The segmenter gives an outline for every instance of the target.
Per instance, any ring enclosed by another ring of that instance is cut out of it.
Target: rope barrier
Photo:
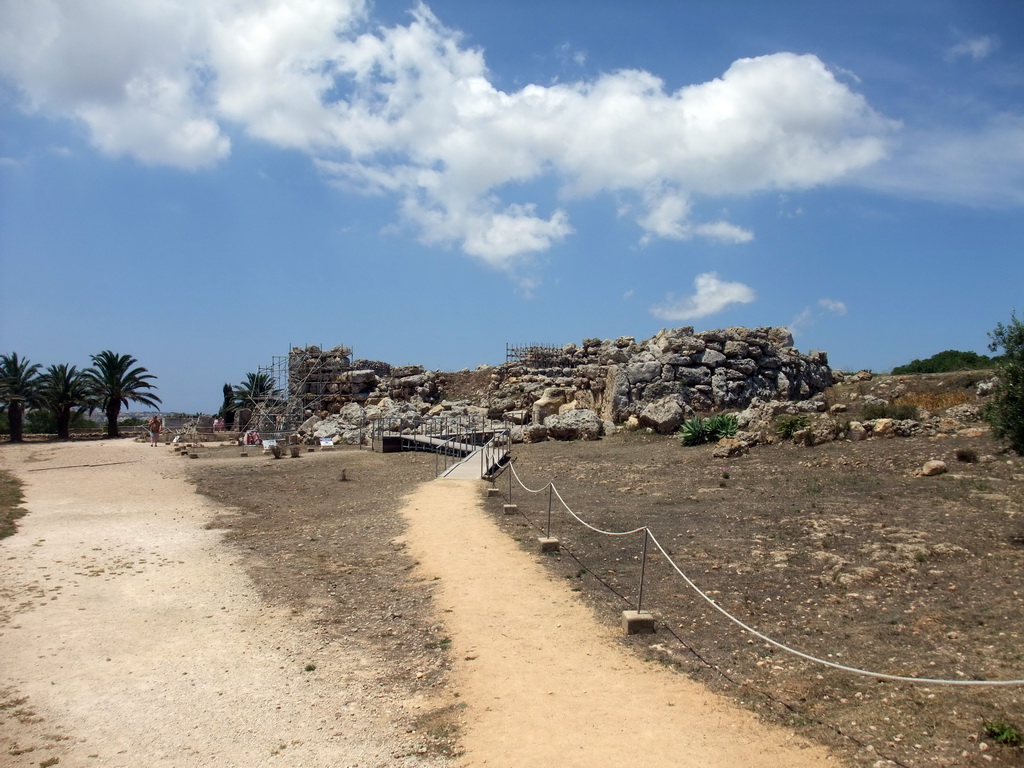
[[[1024,679],[1000,680],[964,680],[907,676],[878,672],[841,664],[818,657],[791,647],[760,632],[729,612],[701,589],[675,562],[649,527],[644,526],[628,531],[606,531],[589,524],[572,510],[552,483],[539,490],[531,490],[522,481],[512,464],[509,464],[512,475],[522,489],[530,493],[538,493],[550,486],[571,517],[590,530],[603,535],[624,536],[645,531],[668,562],[690,588],[694,590],[700,597],[730,621],[745,631],[773,646],[781,650],[810,662],[852,674],[886,680],[918,684],[957,686],[1009,686],[1024,685]]]
[[[597,533],[612,536],[626,536],[641,532],[645,529],[645,526],[626,531],[609,531],[597,528],[593,526],[584,520],[573,511],[565,501],[553,483],[549,483],[549,485],[567,512],[583,526]],[[515,470],[514,465],[510,465],[512,468],[512,473],[520,487],[531,493],[538,493],[544,490],[534,491],[527,488],[522,482]]]

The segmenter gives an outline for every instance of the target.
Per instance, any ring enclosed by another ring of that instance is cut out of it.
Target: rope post
[[[649,529],[645,527],[644,530],[644,539],[642,552],[640,582],[639,585],[638,597],[637,612],[641,612],[643,595],[645,570],[649,535]]]
[[[645,527],[640,579],[637,610],[628,610],[622,612],[622,625],[626,634],[655,633],[654,616],[649,612],[642,610],[643,589],[644,583],[648,541],[650,534],[649,529]]]
[[[512,502],[512,490],[513,470],[511,461],[507,464],[507,469],[509,480],[508,495],[508,499],[507,503],[503,505],[503,510],[506,515],[511,514],[516,514],[518,511],[517,505]]]
[[[552,495],[553,489],[553,483],[549,481],[548,488],[548,500],[547,527],[546,536],[538,539],[541,553],[555,552],[560,551],[560,540],[551,536]]]
[[[546,535],[550,538],[551,534],[552,497],[552,493],[553,485],[549,481],[548,488],[548,502]]]

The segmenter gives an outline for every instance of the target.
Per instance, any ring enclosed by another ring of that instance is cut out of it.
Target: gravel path
[[[379,690],[364,659],[336,644],[326,646],[310,625],[260,603],[233,550],[221,544],[222,532],[204,529],[215,512],[182,478],[173,455],[131,440],[3,447],[0,461],[25,481],[27,515],[20,521],[18,534],[0,543],[0,762],[5,766],[100,766],[366,766],[425,765],[419,757],[394,757],[389,729],[391,701]]]

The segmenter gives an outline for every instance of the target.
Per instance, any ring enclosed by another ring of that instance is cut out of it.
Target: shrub
[[[809,425],[810,421],[808,416],[804,414],[788,416],[779,419],[776,425],[776,430],[780,437],[786,440],[792,439],[795,434]]]
[[[986,721],[984,725],[985,733],[997,743],[1015,747],[1024,744],[1024,738],[1018,729],[1003,719],[999,718],[994,720]]]
[[[694,416],[683,423],[679,432],[679,438],[681,443],[686,446],[691,446],[698,445],[709,442],[709,431],[707,427],[707,420],[698,416]]]
[[[695,416],[683,423],[679,431],[679,439],[682,444],[688,446],[698,445],[717,441],[721,439],[734,437],[738,430],[738,418],[733,414],[718,414],[709,418]]]
[[[918,418],[918,410],[917,406],[909,404],[893,403],[887,404],[871,404],[864,407],[861,416],[864,421],[886,418],[897,420],[913,420]]]
[[[902,395],[895,401],[898,405],[908,405],[934,412],[944,410],[962,404],[970,402],[971,398],[967,392],[961,391],[953,392],[921,392]]]
[[[984,418],[991,425],[993,437],[1007,440],[1011,449],[1024,456],[1024,326],[1012,312],[1009,325],[1005,326],[1001,323],[989,334],[991,341],[989,348],[993,351],[1003,348],[1004,354],[998,362],[996,386],[992,401],[985,410]]]
[[[732,414],[718,414],[708,419],[708,427],[712,435],[713,442],[726,438],[734,438],[738,430],[738,420],[736,416]]]
[[[944,373],[965,370],[973,370],[984,369],[993,367],[994,362],[992,358],[972,352],[967,352],[955,350],[946,350],[923,360],[916,359],[906,365],[894,367],[891,373],[895,375],[922,373]]]
[[[978,460],[978,455],[975,450],[968,448],[958,448],[955,452],[956,459],[961,462],[966,463],[976,463]]]

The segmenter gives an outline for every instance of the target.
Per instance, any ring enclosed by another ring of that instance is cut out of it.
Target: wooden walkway
[[[438,478],[459,479],[479,479],[489,476],[494,470],[503,465],[508,455],[508,446],[496,447],[492,445],[480,446],[474,443],[464,442],[438,436],[392,433],[384,433],[380,440],[374,440],[374,450],[385,452],[398,452],[404,450],[424,450],[446,454],[453,462],[438,474]]]

